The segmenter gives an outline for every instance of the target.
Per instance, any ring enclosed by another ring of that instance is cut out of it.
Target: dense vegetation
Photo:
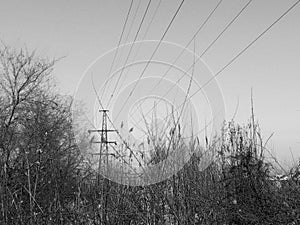
[[[231,122],[225,123],[221,134],[205,147],[200,147],[197,142],[193,143],[194,154],[181,171],[163,182],[143,187],[133,187],[117,184],[102,178],[100,183],[96,182],[96,174],[92,166],[76,145],[72,124],[71,107],[73,103],[71,98],[54,93],[51,73],[55,62],[39,58],[23,50],[19,51],[6,48],[0,50],[0,224],[132,224],[279,224],[300,224],[300,198],[299,165],[286,172],[288,178],[284,182],[273,179],[275,168],[266,159],[267,147],[261,138],[258,125],[252,119],[247,126],[240,126]],[[198,169],[202,158],[200,153],[207,150],[212,151],[216,158],[204,171]]]

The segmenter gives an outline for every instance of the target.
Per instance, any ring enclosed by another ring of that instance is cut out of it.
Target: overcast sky
[[[239,105],[236,117],[237,122],[246,123],[250,115],[250,94],[253,87],[256,117],[259,121],[265,138],[275,131],[269,146],[276,155],[283,161],[291,161],[291,150],[295,158],[300,157],[300,93],[299,89],[300,79],[299,69],[300,49],[300,6],[297,6],[284,18],[231,65],[216,78],[223,94],[227,120],[232,118],[239,98]],[[91,0],[85,1],[75,0],[71,1],[53,0],[49,1],[35,0],[2,0],[0,7],[0,38],[7,44],[14,47],[22,47],[26,46],[30,49],[37,49],[38,55],[50,57],[67,56],[56,65],[54,74],[60,89],[63,93],[73,94],[80,79],[90,64],[98,57],[113,48],[117,46],[118,41],[130,2],[130,0],[117,0],[111,1]],[[205,62],[213,72],[217,72],[222,67],[244,47],[286,10],[295,0],[258,0],[252,2],[246,10],[224,35],[213,46],[203,58]],[[199,26],[217,3],[217,0],[186,0],[164,40],[184,46],[191,38]],[[212,18],[196,38],[196,53],[200,54],[247,2],[243,0],[224,0]],[[145,39],[159,39],[179,4],[179,0],[163,0],[158,10],[155,18]],[[128,37],[128,42],[132,41],[142,15],[148,1],[142,0],[131,32]],[[149,14],[145,19],[145,28],[149,21],[159,0],[153,0],[149,9]],[[137,8],[138,0],[134,0],[132,11]],[[193,45],[188,48],[193,49]]]

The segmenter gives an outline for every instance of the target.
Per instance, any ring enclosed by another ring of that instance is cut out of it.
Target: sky
[[[107,61],[103,59],[101,65],[96,61],[99,57],[117,46],[126,15],[130,4],[130,0],[91,0],[85,1],[75,0],[71,1],[15,0],[6,1],[1,0],[0,11],[0,39],[9,46],[36,49],[38,55],[51,58],[57,58],[64,57],[55,65],[54,76],[59,90],[63,93],[73,95],[84,75],[89,69],[95,74],[100,73],[102,64],[110,65],[113,54],[107,57]],[[216,78],[220,92],[223,98],[225,109],[225,119],[231,119],[237,107],[236,121],[243,124],[249,121],[251,110],[251,88],[253,93],[255,115],[260,124],[264,139],[275,133],[269,143],[269,148],[282,162],[287,164],[300,157],[300,93],[299,89],[300,79],[299,69],[300,47],[300,6],[297,6],[267,33]],[[202,65],[206,65],[213,74],[220,70],[233,57],[295,2],[291,0],[266,0],[262,1],[254,0],[237,20],[203,57]],[[216,6],[218,0],[186,0],[165,37],[163,41],[170,42],[172,46],[185,46],[212,9]],[[194,43],[187,48],[200,54],[248,1],[242,0],[224,0],[206,25],[197,36]],[[159,40],[177,8],[180,0],[162,0],[161,4],[145,38],[147,40]],[[148,1],[141,0],[140,7],[133,21],[133,13],[138,5],[138,0],[134,1],[128,23],[133,25],[131,30],[127,27],[124,37],[128,37],[126,42],[132,42]],[[137,40],[141,40],[159,0],[152,0],[143,26]],[[173,56],[172,48],[167,43],[156,55],[158,61]],[[155,46],[150,44],[140,55],[140,59],[146,59]],[[188,67],[186,61],[193,59],[187,57],[179,63],[181,67]],[[153,73],[159,73],[160,68],[156,68]],[[95,70],[90,69],[94,61]]]

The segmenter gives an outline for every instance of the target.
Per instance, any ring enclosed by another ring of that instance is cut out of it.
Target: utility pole
[[[107,121],[108,115],[106,114],[110,111],[106,109],[99,110],[100,113],[102,113],[102,129],[88,130],[89,133],[97,132],[95,133],[100,133],[100,141],[95,141],[91,143],[100,144],[99,153],[92,153],[92,155],[99,155],[98,170],[98,185],[99,183],[99,178],[101,173],[102,163],[102,156],[105,156],[104,161],[106,176],[108,176],[108,162],[109,164],[108,156],[110,155],[108,151],[108,145],[111,144],[118,144],[114,141],[109,141],[108,138],[108,133],[111,132],[116,132],[116,130],[108,129],[107,126]]]
[[[102,129],[88,130],[89,133],[94,133],[92,132],[100,133],[100,141],[95,141],[91,143],[101,144],[100,145],[99,153],[94,153],[91,155],[99,155],[98,170],[98,174],[97,178],[98,188],[100,188],[101,178],[102,156],[104,156],[104,164],[106,173],[105,173],[107,178],[108,177],[109,169],[109,163],[108,156],[110,155],[108,151],[108,145],[111,144],[118,144],[114,141],[109,141],[108,138],[108,133],[111,132],[116,132],[116,130],[108,129],[107,126],[107,122],[108,116],[107,114],[109,110],[105,109],[99,110],[99,112],[102,113]],[[104,224],[107,224],[107,213],[108,193],[109,189],[108,180],[104,178],[104,182],[102,184],[101,207],[102,209],[102,219],[104,222]]]

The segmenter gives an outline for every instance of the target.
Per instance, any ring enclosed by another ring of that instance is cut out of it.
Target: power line
[[[239,57],[249,48],[259,39],[266,33],[277,23],[289,13],[300,1],[300,0],[298,0],[290,7],[278,18],[268,27],[259,35],[251,42],[238,54],[233,58],[220,70],[214,75],[217,76],[222,72],[230,65]]]
[[[162,0],[159,0],[159,1],[154,11],[154,13],[153,13],[149,23],[148,24],[145,32],[142,38],[140,39],[143,40],[144,40],[146,36],[149,31],[152,24],[156,15],[161,4]],[[140,44],[138,48],[134,57],[132,58],[135,58],[140,48],[141,44]],[[126,75],[128,72],[125,74]]]
[[[159,0],[159,2],[156,7],[153,14],[151,19],[142,38],[143,41],[146,36],[153,22],[156,15],[161,4],[162,0]]]
[[[111,64],[110,69],[108,74],[110,75],[114,64],[116,59],[116,57],[118,53],[122,38],[123,38],[124,32],[126,28],[129,16],[132,8],[133,2],[133,0],[131,0],[131,1],[126,17],[125,21],[123,25],[122,31],[119,39],[117,48],[115,52],[113,60]]]
[[[219,75],[229,66],[234,62],[244,53],[252,46],[263,36],[276,24],[283,18],[293,9],[299,4],[300,0],[298,0],[291,6],[279,17],[270,25],[262,32],[252,41],[244,48],[234,57],[225,65],[212,77],[202,86],[193,94],[187,99],[189,99],[191,98],[201,90],[207,85],[215,78]],[[179,108],[182,104],[178,107]],[[169,115],[165,116],[168,117]],[[177,108],[176,111],[178,110]]]
[[[169,67],[168,69],[160,79],[153,87],[150,91],[150,93],[158,87],[158,86],[166,76],[169,72],[173,66],[174,65],[175,65],[178,60],[182,55],[185,51],[185,49],[189,46],[199,33],[204,27],[208,22],[214,14],[222,2],[224,0],[220,0],[217,4],[209,14],[202,24],[199,27],[195,33],[192,37],[188,42],[186,45],[179,54]],[[191,68],[194,66],[192,65],[190,68]],[[143,103],[142,101],[141,105]],[[132,112],[135,113],[135,112],[136,111]],[[152,110],[151,108],[150,111]]]
[[[138,12],[141,5],[142,0],[139,0],[137,7],[133,16],[133,17],[129,30],[125,39],[125,43],[126,43],[128,39],[131,32],[130,31],[132,30],[134,23],[136,19],[137,13]]]
[[[243,12],[249,5],[253,0],[249,0],[239,12],[226,26],[222,31],[210,44],[202,53],[200,56],[200,58],[204,56],[206,53],[215,43],[227,30],[236,20]]]
[[[200,57],[195,61],[193,63],[188,69],[188,70],[183,73],[183,74],[172,87],[170,87],[168,91],[165,93],[163,97],[165,97],[176,85],[176,84],[180,82],[184,77],[194,66],[201,58],[213,45],[228,29],[237,19],[240,16],[253,0],[249,0],[244,6],[237,14],[225,27],[219,34],[211,43],[202,53]],[[154,86],[150,92],[154,90],[160,83],[164,77],[165,77],[172,67],[180,57],[181,55],[185,50],[184,48],[183,51],[181,53],[172,64],[166,72],[160,79],[158,83]],[[197,34],[199,30],[198,30],[193,37],[186,47],[187,47]],[[219,3],[214,9],[210,15],[211,16],[213,12],[217,9],[218,5],[222,2],[219,2]],[[147,113],[146,115],[148,115],[148,113],[154,108],[151,108]]]
[[[140,64],[144,64],[148,62],[150,60],[139,60],[141,61],[137,61],[130,63],[127,64],[123,67],[121,67],[116,70],[113,72],[111,77],[112,77],[119,72],[124,68],[124,69],[129,68],[134,65]],[[155,60],[151,60],[152,63],[154,63],[166,65],[168,66],[168,63],[160,61]],[[182,71],[180,72],[184,72],[185,71],[181,68],[175,65],[170,65],[176,69]],[[112,78],[110,78],[105,81],[104,85],[105,87]]]
[[[144,22],[144,20],[148,12],[150,5],[150,4],[152,0],[149,0],[147,6],[145,10],[141,21],[139,25],[138,29],[134,38],[133,43],[130,48],[129,52],[126,58],[123,68],[124,68],[125,64],[126,65],[132,50],[139,33]],[[108,106],[109,105],[112,98],[113,97],[119,83],[119,82],[124,70],[122,68],[122,70],[119,76],[115,85],[112,93],[108,102]]]
[[[161,4],[162,0],[160,0],[155,9],[151,19],[142,38],[141,39],[141,40],[145,40],[145,38],[153,22],[156,15]],[[142,45],[142,43],[140,43],[137,49],[132,61],[134,61],[137,56],[138,53]],[[126,78],[128,74],[129,73],[131,68],[129,68],[126,73],[125,76]],[[125,80],[126,79],[124,79],[120,86],[122,87]]]
[[[137,13],[140,7],[141,3],[142,0],[139,0],[138,4],[135,10],[132,21],[130,25],[129,29],[124,42],[122,43],[127,43],[127,41],[131,32],[132,29],[135,21],[136,19]],[[117,66],[119,63],[119,62],[123,55],[124,49],[123,47],[121,50],[121,51],[120,55],[116,64]],[[103,95],[102,96],[103,98]]]
[[[161,78],[155,86],[154,84],[154,88],[152,88],[150,92],[154,90],[161,82],[162,80],[168,73],[171,69],[172,67],[178,60],[182,55],[187,47],[189,46],[199,33],[201,31],[211,18],[222,2],[224,0],[220,0],[210,13],[203,23],[201,24],[193,36],[190,40],[186,45],[184,49],[182,49],[182,50],[175,60],[171,63],[173,64],[169,66],[169,68],[168,69]]]
[[[155,49],[146,65],[143,70],[138,80],[135,84],[132,90],[122,106],[121,109],[117,115],[117,117],[118,117],[120,113],[128,101],[131,96],[132,96],[133,92],[135,89],[138,83],[144,74],[150,63],[156,52],[160,46],[161,43],[171,26],[175,19],[183,4],[185,0],[182,0],[176,11],[168,25],[159,42]]]

